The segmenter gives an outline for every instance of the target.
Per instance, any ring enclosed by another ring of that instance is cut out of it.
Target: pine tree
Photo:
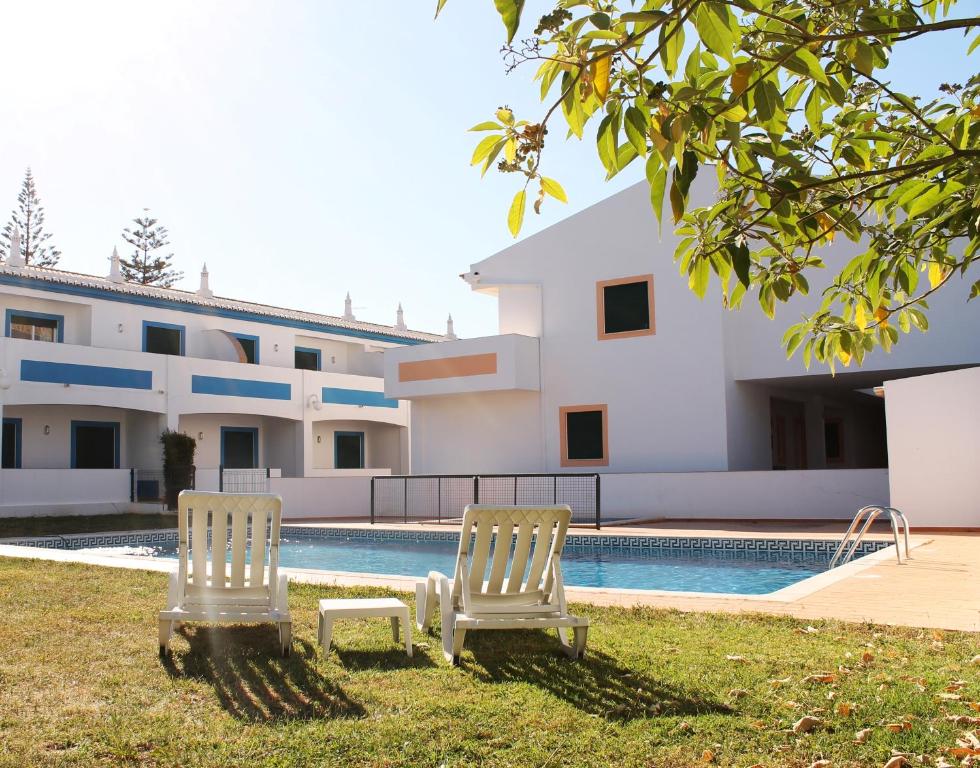
[[[0,258],[8,259],[12,232],[15,226],[20,230],[21,252],[26,265],[38,267],[53,267],[58,263],[61,252],[52,246],[45,244],[52,235],[44,232],[45,213],[38,196],[31,168],[27,167],[18,200],[17,208],[12,211],[11,218],[0,234]]]
[[[169,244],[167,228],[158,225],[158,220],[149,216],[148,209],[144,209],[144,216],[133,219],[134,229],[123,229],[122,238],[135,249],[128,260],[124,258],[120,260],[121,273],[126,281],[144,285],[153,285],[161,287],[170,287],[183,276],[183,273],[172,268],[173,252],[164,256],[154,253]]]

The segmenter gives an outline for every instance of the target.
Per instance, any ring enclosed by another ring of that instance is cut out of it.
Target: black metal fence
[[[572,510],[572,523],[600,526],[600,476],[596,474],[563,474],[446,475],[418,475],[374,476],[371,483],[371,522],[420,522],[449,523],[461,521],[464,507],[468,504],[531,505],[568,504]]]
[[[219,491],[231,493],[268,493],[270,486],[270,468],[238,469],[227,468],[222,465],[219,469]]]
[[[196,476],[196,468],[192,466],[172,468],[172,499],[167,499],[167,487],[166,476],[163,470],[157,470],[133,468],[130,470],[131,478],[131,502],[166,503],[175,507],[177,494],[182,490],[195,488]]]

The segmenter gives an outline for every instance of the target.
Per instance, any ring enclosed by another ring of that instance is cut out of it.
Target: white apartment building
[[[775,320],[765,318],[750,292],[741,311],[727,312],[716,293],[699,302],[672,260],[676,239],[666,224],[661,236],[650,208],[647,185],[642,182],[474,265],[462,276],[475,290],[498,298],[499,335],[390,349],[385,355],[385,396],[411,401],[411,464],[413,473],[602,472],[604,509],[619,507],[624,514],[689,511],[701,515],[728,516],[730,484],[736,481],[702,473],[740,473],[747,487],[761,483],[795,484],[804,497],[807,483],[820,483],[808,502],[814,517],[822,510],[849,516],[864,499],[887,499],[888,450],[884,400],[873,391],[886,381],[980,365],[980,302],[966,303],[970,281],[961,281],[930,300],[931,331],[904,336],[891,354],[876,350],[861,367],[838,368],[836,377],[818,363],[806,371],[799,355],[787,361],[780,340],[787,326],[821,299],[819,276],[809,275],[813,288],[810,297],[798,296],[778,308]],[[857,246],[841,239],[822,254],[831,271],[855,253]],[[683,476],[701,490],[718,484],[710,499],[693,509],[681,499],[694,485],[680,485]],[[699,178],[692,189],[695,200],[710,200],[713,180]],[[804,471],[767,479],[758,473],[776,469]],[[644,486],[637,477],[645,474],[659,478]]]
[[[401,317],[394,327],[356,321],[348,305],[342,318],[215,297],[209,288],[206,267],[197,292],[135,285],[121,280],[116,259],[109,277],[0,263],[0,315],[5,323],[0,346],[0,410],[3,422],[0,509],[46,500],[68,503],[101,497],[92,484],[126,482],[114,469],[161,469],[160,433],[168,427],[196,438],[199,487],[214,486],[217,468],[270,468],[276,476],[293,477],[397,473],[408,469],[408,405],[383,395],[382,353],[389,348],[439,340],[443,337],[407,330]],[[66,475],[38,470],[106,470],[105,474]],[[51,486],[66,483],[60,495]],[[102,495],[117,498],[122,491]]]

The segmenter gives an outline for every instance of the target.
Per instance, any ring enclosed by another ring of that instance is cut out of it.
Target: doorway
[[[804,403],[773,398],[770,401],[772,464],[773,470],[807,469],[807,445]]]
[[[120,426],[118,422],[71,421],[71,469],[110,469],[119,468]]]
[[[227,469],[250,469],[258,467],[258,429],[243,427],[221,427],[221,465]]]
[[[339,432],[334,433],[335,440],[334,445],[335,469],[364,469],[364,432]]]

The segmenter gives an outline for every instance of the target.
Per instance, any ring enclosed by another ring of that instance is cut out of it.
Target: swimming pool
[[[567,586],[754,595],[771,593],[826,570],[838,542],[833,540],[598,535],[569,533],[561,559]],[[291,568],[422,577],[433,569],[452,575],[458,543],[457,531],[417,531],[287,525],[282,527],[280,566]],[[144,554],[155,557],[176,558],[177,531],[146,532],[55,537],[5,542],[62,549],[98,550],[100,554]],[[863,541],[857,556],[867,555],[889,544],[881,541]]]

